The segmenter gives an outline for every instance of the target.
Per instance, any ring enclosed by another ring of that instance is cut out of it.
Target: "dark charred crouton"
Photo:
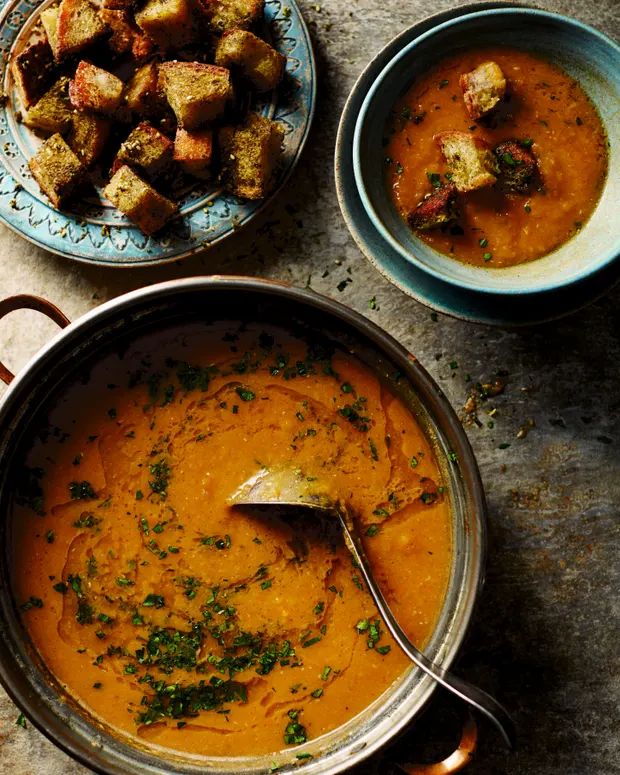
[[[212,161],[213,145],[213,132],[209,129],[189,131],[179,128],[176,133],[174,144],[174,161],[188,174],[198,178],[209,178],[209,169]]]
[[[264,8],[264,0],[198,0],[199,5],[213,32],[218,35],[235,28],[242,29],[251,29],[262,19]]]
[[[194,62],[171,61],[162,63],[159,67],[160,85],[170,106],[174,112],[180,126],[187,129],[195,129],[208,122],[216,119],[222,115],[228,102],[232,99],[233,95],[230,73],[227,69],[211,65]]]
[[[136,0],[103,0],[102,5],[102,9],[118,10],[129,11],[133,9],[136,4]]]
[[[172,161],[174,146],[173,142],[147,122],[141,122],[132,132],[121,146],[117,155],[118,160],[133,167],[138,167],[149,178],[154,178],[166,170]]]
[[[517,140],[506,140],[497,145],[494,151],[498,162],[500,184],[505,191],[516,193],[528,193],[538,172],[538,162],[533,153],[525,148]]]
[[[445,131],[434,136],[449,167],[450,179],[454,184],[459,192],[466,192],[492,185],[496,182],[497,166],[495,156],[486,142],[468,133],[459,131]]]
[[[93,113],[74,111],[71,122],[71,127],[66,137],[66,141],[85,167],[89,167],[102,153],[110,133],[111,124],[108,119]]]
[[[62,76],[41,98],[38,102],[25,113],[22,120],[24,124],[30,128],[47,134],[64,133],[70,127],[73,111],[69,98],[69,78]]]
[[[55,75],[54,68],[55,64],[53,54],[47,39],[41,39],[28,45],[11,60],[11,71],[23,106],[26,110],[36,103],[50,87],[54,81]]]
[[[451,183],[435,188],[432,193],[425,197],[419,205],[408,215],[408,222],[413,229],[422,230],[429,230],[451,222],[457,217],[454,207],[457,191],[456,186]]]
[[[155,43],[163,49],[181,48],[193,42],[196,38],[197,30],[190,0],[147,0],[146,4],[135,14],[136,23]]]
[[[459,81],[460,86],[463,92],[463,97],[466,108],[471,118],[477,120],[493,109],[504,97],[506,90],[506,79],[499,65],[492,61],[488,61],[481,64],[472,71],[461,75]]]
[[[240,197],[254,200],[264,198],[273,188],[276,169],[282,153],[283,129],[278,123],[251,113],[242,127],[223,127],[219,133],[222,167],[222,178],[227,191]]]
[[[114,114],[120,105],[124,86],[123,82],[112,74],[86,61],[80,61],[69,87],[69,95],[72,105],[79,110],[88,110],[109,115]]]
[[[155,48],[153,41],[136,26],[130,12],[122,10],[112,10],[104,8],[100,10],[100,15],[112,32],[107,44],[113,53],[117,55],[130,54],[137,61],[143,60],[152,54]]]
[[[45,31],[47,39],[53,54],[55,61],[59,61],[57,34],[57,29],[59,10],[59,6],[52,6],[43,10],[40,15],[41,23]]]
[[[57,209],[83,179],[84,168],[81,162],[64,140],[60,134],[54,134],[43,143],[37,153],[29,160],[28,165],[41,190]]]
[[[267,43],[249,31],[238,29],[234,29],[224,33],[218,43],[215,54],[215,63],[221,67],[237,68],[254,87],[257,91],[262,92],[274,89],[282,79],[286,62],[286,58]]]
[[[109,28],[100,16],[97,7],[88,0],[62,0],[59,7],[56,29],[56,56],[59,60],[78,53],[110,34]]]
[[[102,193],[115,207],[123,213],[144,232],[150,235],[160,230],[178,211],[177,205],[173,202],[160,194],[140,177],[127,165],[123,165],[116,172]]]
[[[156,62],[149,62],[136,70],[125,86],[123,101],[125,106],[135,115],[139,117],[160,116],[168,106],[164,96],[159,88],[158,68]]]

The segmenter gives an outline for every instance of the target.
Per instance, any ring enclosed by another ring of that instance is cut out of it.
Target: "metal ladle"
[[[514,748],[516,739],[514,723],[508,713],[499,702],[482,690],[435,664],[416,648],[399,625],[374,577],[357,528],[346,507],[328,496],[316,493],[314,484],[298,470],[290,468],[263,469],[246,481],[228,500],[230,506],[251,508],[294,509],[296,513],[308,512],[308,516],[336,518],[340,524],[346,545],[357,563],[373,600],[386,626],[402,650],[417,666],[438,683],[486,716],[496,726],[509,748]]]

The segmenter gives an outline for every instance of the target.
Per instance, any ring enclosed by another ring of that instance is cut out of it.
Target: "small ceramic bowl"
[[[617,217],[620,190],[620,47],[593,28],[565,16],[534,9],[512,7],[473,12],[436,25],[403,47],[387,64],[369,89],[357,119],[353,147],[353,164],[357,189],[367,215],[384,240],[408,262],[437,278],[464,289],[493,294],[528,294],[554,290],[583,280],[612,262],[620,255],[620,230]],[[482,268],[464,264],[434,250],[412,232],[395,207],[384,184],[384,151],[382,143],[389,114],[394,104],[415,78],[436,63],[443,54],[473,43],[477,46],[504,45],[538,53],[550,59],[580,83],[596,107],[606,130],[609,143],[609,171],[601,197],[591,217],[575,236],[555,251],[537,260],[507,268]]]

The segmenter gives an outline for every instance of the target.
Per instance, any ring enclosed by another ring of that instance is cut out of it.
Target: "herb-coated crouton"
[[[224,33],[218,43],[215,54],[215,64],[224,67],[237,67],[258,92],[273,90],[282,80],[286,63],[286,58],[267,43],[251,32],[239,29],[234,29]]]
[[[107,118],[93,113],[74,111],[71,122],[71,127],[66,137],[66,141],[85,167],[89,167],[102,153],[110,133],[110,122]]]
[[[459,131],[445,131],[433,136],[449,166],[450,179],[454,184],[459,192],[465,192],[492,185],[496,182],[497,167],[494,155],[485,141],[468,133]]]
[[[158,68],[156,62],[149,62],[136,70],[130,80],[126,83],[123,100],[126,107],[135,115],[141,117],[147,117],[161,114],[167,105],[165,98],[159,89],[158,74]]]
[[[456,213],[454,207],[457,191],[455,185],[448,183],[437,188],[422,200],[418,206],[408,215],[408,222],[412,228],[420,230],[429,230],[450,222],[456,218]]]
[[[54,57],[50,46],[46,38],[29,44],[11,60],[11,69],[16,86],[18,90],[21,102],[24,108],[29,108],[39,100],[52,84],[55,76],[54,69]]]
[[[533,153],[516,140],[506,140],[497,145],[494,151],[497,158],[501,186],[506,191],[518,193],[527,193],[530,189],[538,170],[538,162]]]
[[[96,6],[88,0],[61,0],[58,16],[56,31],[57,58],[61,59],[76,54],[109,34],[109,29],[99,14]]]
[[[50,200],[57,209],[61,204],[74,190],[83,177],[84,171],[83,166],[78,158],[64,140],[60,134],[54,134],[44,142],[36,154],[29,160],[28,165],[34,177],[42,191]]]
[[[176,133],[174,144],[174,161],[188,174],[198,178],[205,178],[209,176],[209,168],[212,160],[213,144],[213,132],[209,129],[189,131],[179,128]]]
[[[281,157],[284,132],[280,124],[255,114],[250,114],[242,127],[224,127],[218,132],[222,158],[222,176],[226,189],[237,196],[249,199],[259,199],[265,197],[273,187],[276,167]]]
[[[128,11],[107,9],[103,8],[99,13],[112,32],[107,44],[114,54],[121,55],[130,53],[135,60],[142,60],[151,55],[154,49],[154,42],[134,24],[133,17]]]
[[[228,30],[236,28],[243,29],[250,29],[262,18],[264,7],[264,0],[198,0],[201,9],[213,31],[218,35]]]
[[[463,93],[463,97],[466,108],[471,118],[477,120],[494,108],[504,96],[506,91],[506,79],[499,65],[492,61],[488,61],[481,64],[471,72],[460,75],[459,83]]]
[[[179,48],[189,44],[197,37],[195,21],[190,0],[147,0],[146,4],[135,14],[136,23],[155,43],[163,49]]]
[[[59,10],[59,6],[52,6],[43,10],[40,15],[41,22],[46,34],[47,39],[53,54],[55,61],[58,62],[59,58],[57,34],[57,29]]]
[[[86,61],[80,61],[69,87],[69,95],[72,105],[79,110],[90,110],[105,114],[113,114],[118,108],[121,101],[124,85],[122,81],[112,74]]]
[[[175,114],[180,126],[187,129],[194,129],[221,116],[233,95],[230,73],[227,69],[211,65],[194,62],[169,61],[162,63],[159,67],[160,83],[167,100]]]
[[[69,100],[69,78],[62,76],[41,98],[38,102],[23,115],[23,123],[30,128],[49,134],[64,133],[70,126],[73,110]]]
[[[117,156],[120,161],[133,167],[139,167],[149,178],[153,178],[165,170],[170,164],[173,155],[174,145],[172,141],[148,123],[142,122],[133,130],[120,148]]]
[[[176,213],[178,209],[176,204],[160,194],[140,177],[128,166],[124,165],[118,169],[102,193],[110,202],[122,212],[144,232],[150,235],[161,229]]]

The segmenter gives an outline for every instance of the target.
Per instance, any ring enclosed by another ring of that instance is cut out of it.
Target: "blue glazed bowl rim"
[[[402,60],[410,56],[414,50],[427,40],[444,31],[459,26],[472,20],[519,15],[558,22],[598,39],[602,44],[620,57],[620,46],[609,37],[595,28],[574,18],[559,13],[527,7],[512,6],[470,12],[438,24],[411,41],[385,65],[366,94],[358,115],[353,136],[353,171],[358,194],[370,221],[384,239],[406,260],[437,279],[465,290],[498,295],[528,295],[550,291],[578,283],[607,266],[620,256],[614,245],[595,263],[591,263],[581,271],[564,280],[558,279],[548,283],[539,283],[533,289],[512,288],[508,284],[502,288],[474,285],[458,278],[449,276],[418,259],[414,252],[407,250],[384,225],[367,193],[361,162],[361,136],[373,102],[380,88],[395,66]],[[489,271],[503,271],[500,269],[490,269]]]

